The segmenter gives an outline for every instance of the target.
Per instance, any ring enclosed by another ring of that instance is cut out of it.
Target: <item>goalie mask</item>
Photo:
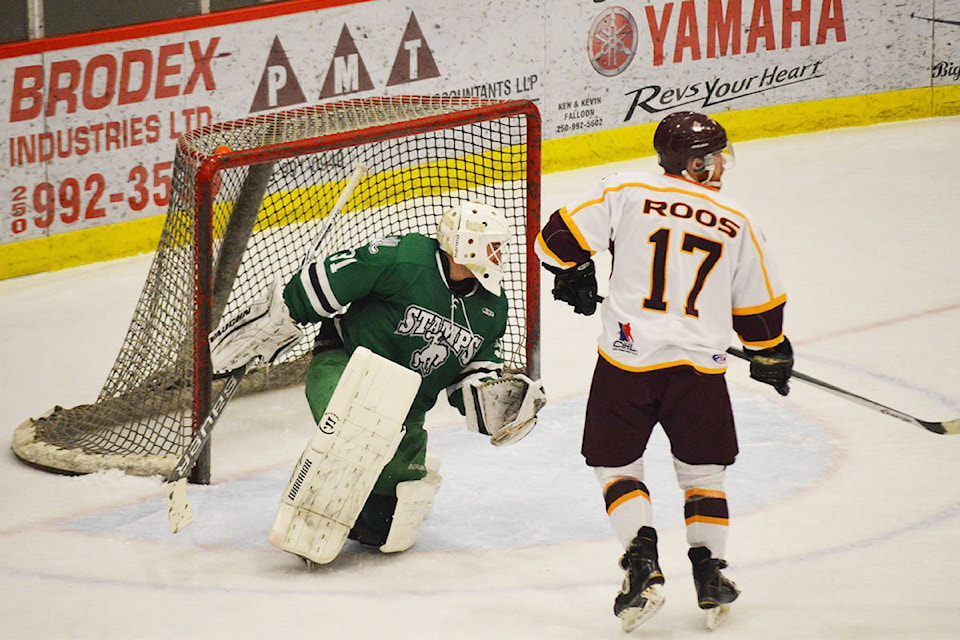
[[[443,213],[437,230],[437,238],[441,249],[449,254],[455,262],[464,266],[473,274],[484,288],[496,295],[500,295],[503,272],[502,262],[505,256],[506,246],[513,234],[505,217],[499,210],[480,202],[464,202]]]

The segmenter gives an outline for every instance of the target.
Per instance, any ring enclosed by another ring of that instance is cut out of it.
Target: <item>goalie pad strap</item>
[[[420,385],[420,375],[377,355],[359,346],[350,359],[325,410],[284,491],[270,535],[272,545],[318,564],[328,563],[337,556],[384,466],[393,456],[404,433],[403,423]]]

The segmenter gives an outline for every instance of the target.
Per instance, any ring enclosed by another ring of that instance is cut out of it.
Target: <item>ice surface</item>
[[[73,478],[36,471],[7,454],[0,459],[0,639],[250,638],[399,639],[566,639],[623,637],[611,606],[620,582],[619,554],[594,478],[579,456],[579,430],[594,360],[598,318],[577,317],[546,294],[543,306],[543,374],[550,401],[536,430],[516,446],[498,449],[467,431],[449,407],[430,414],[431,448],[442,457],[443,485],[417,547],[396,556],[350,545],[336,562],[313,572],[265,543],[281,489],[313,426],[300,389],[280,390],[230,403],[214,436],[214,484],[188,488],[196,523],[178,535],[168,533],[161,480],[105,473]],[[747,379],[745,363],[732,362],[728,376],[741,438],[741,455],[728,476],[731,524],[728,573],[744,591],[720,635],[748,640],[780,638],[955,639],[960,625],[956,591],[960,573],[960,437],[935,435],[795,381],[787,399]],[[928,420],[960,418],[960,216],[955,166],[960,158],[960,118],[939,118],[741,143],[724,188],[755,214],[780,263],[789,293],[787,328],[796,350],[799,370]],[[70,406],[94,400],[118,351],[150,262],[145,256],[0,282],[0,427],[8,441],[16,424],[57,404]],[[654,501],[668,601],[660,613],[631,637],[696,638],[708,633],[696,604],[685,551],[681,497],[662,435],[656,435],[648,455],[648,482]],[[657,170],[651,159],[544,176],[544,215],[589,188],[601,175],[623,167]]]

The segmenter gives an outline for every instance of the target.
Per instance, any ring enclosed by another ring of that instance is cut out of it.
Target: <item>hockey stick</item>
[[[247,364],[233,371],[212,406],[208,415],[193,437],[189,445],[166,482],[166,492],[169,524],[172,533],[176,533],[190,525],[193,521],[192,514],[186,495],[187,478],[211,435],[214,426],[224,408],[239,387],[246,370]]]
[[[960,433],[960,419],[944,421],[928,421],[919,419],[909,414],[900,411],[813,377],[794,370],[791,376],[861,405],[878,411],[887,415],[915,425],[934,433],[955,435]],[[726,352],[741,359],[749,361],[752,359],[743,350],[731,347]]]
[[[231,372],[220,393],[214,402],[208,415],[193,436],[185,452],[168,478],[165,484],[169,526],[172,533],[177,533],[193,523],[192,514],[186,492],[187,478],[211,435],[212,431],[224,408],[238,389],[250,362]],[[367,170],[366,165],[358,162],[347,183],[321,227],[318,239],[314,242],[312,251],[307,254],[302,263],[301,269],[314,259],[331,228],[333,220],[337,218]]]
[[[317,256],[321,246],[329,233],[333,222],[339,215],[362,178],[368,172],[368,167],[360,161],[355,166],[344,188],[327,217],[324,220],[318,233],[318,238],[313,244],[312,250],[307,253],[301,265],[301,269],[305,267],[309,262]]]

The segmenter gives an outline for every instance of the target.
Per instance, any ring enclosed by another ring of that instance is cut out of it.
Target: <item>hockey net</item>
[[[502,346],[506,369],[539,377],[539,268],[531,244],[539,229],[540,121],[536,107],[528,101],[498,101],[462,98],[404,96],[358,99],[257,116],[209,126],[186,133],[177,143],[169,208],[158,247],[120,352],[95,403],[67,409],[56,407],[43,417],[27,420],[14,431],[13,451],[24,461],[50,471],[78,474],[116,468],[133,475],[170,475],[223,383],[211,374],[207,336],[220,319],[246,307],[263,295],[276,278],[289,279],[312,249],[323,255],[364,244],[384,235],[419,232],[433,237],[441,212],[465,199],[480,199],[506,213],[516,234],[508,253],[503,286],[510,303],[510,315]],[[308,327],[304,341],[287,361],[247,372],[240,394],[302,383],[317,327]],[[325,218],[331,213],[357,165],[362,163],[367,169],[317,248],[314,244]],[[209,482],[209,454],[193,469],[192,482]]]

